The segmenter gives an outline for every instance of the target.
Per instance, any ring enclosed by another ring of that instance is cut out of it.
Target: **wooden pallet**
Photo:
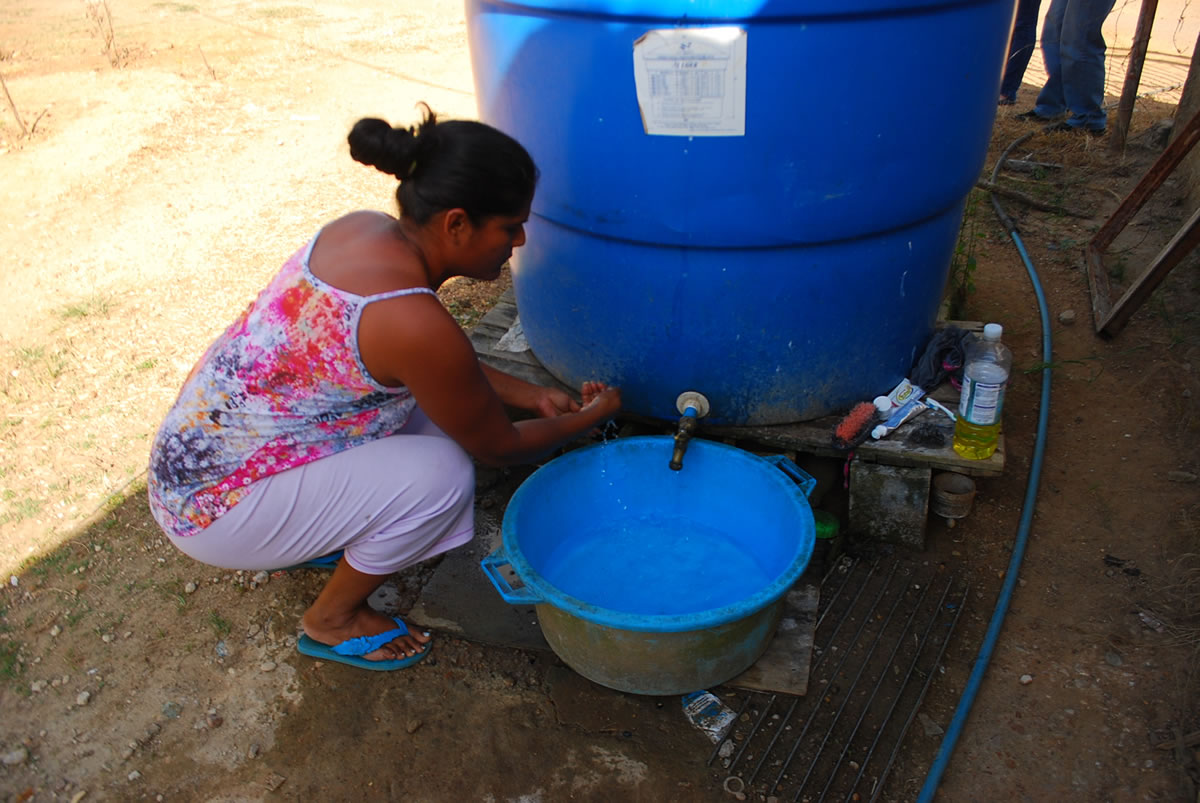
[[[945,433],[947,446],[938,449],[908,445],[904,440],[904,429],[880,441],[869,440],[855,449],[855,460],[892,466],[951,471],[978,477],[999,476],[1003,472],[1005,457],[1003,434],[997,452],[985,460],[971,460],[960,456],[949,446],[954,426],[944,415],[931,411],[922,415],[918,421],[935,424]],[[701,436],[722,440],[744,442],[783,452],[790,451],[818,456],[843,458],[847,455],[831,445],[831,433],[841,417],[836,415],[810,421],[768,426],[713,426],[701,423]],[[497,343],[513,325],[517,317],[517,307],[510,289],[470,332],[470,337],[481,360],[495,368],[540,386],[565,387],[543,367],[531,350],[516,352],[496,350]],[[931,395],[952,409],[957,406],[958,392],[946,385]],[[982,329],[980,324],[953,322],[964,329]]]

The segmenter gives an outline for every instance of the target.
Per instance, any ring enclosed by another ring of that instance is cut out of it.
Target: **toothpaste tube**
[[[905,379],[886,397],[896,405],[891,410],[884,421],[872,429],[871,433],[872,439],[880,439],[889,434],[909,420],[929,408],[921,400],[925,394],[923,390]]]
[[[900,407],[913,398],[918,399],[925,395],[924,391],[906,378],[901,381],[886,397],[893,408]]]

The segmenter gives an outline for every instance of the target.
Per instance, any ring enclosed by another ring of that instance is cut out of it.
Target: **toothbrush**
[[[932,398],[926,397],[924,401],[929,407],[937,409],[946,414],[951,420],[956,422],[956,416],[954,412]]]

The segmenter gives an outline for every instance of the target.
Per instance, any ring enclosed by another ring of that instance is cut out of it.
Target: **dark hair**
[[[494,215],[519,215],[532,198],[538,177],[537,168],[525,148],[513,138],[485,123],[465,120],[439,121],[427,105],[423,104],[425,116],[418,126],[397,129],[381,119],[365,118],[357,121],[348,137],[351,156],[357,161],[394,176],[401,181],[395,194],[402,214],[421,225],[439,211],[461,207],[475,223]]]

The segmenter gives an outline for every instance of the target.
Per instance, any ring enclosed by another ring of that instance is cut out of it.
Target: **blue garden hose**
[[[986,672],[1016,584],[1035,510],[1049,418],[1052,350],[1049,314],[1040,279],[1013,221],[1005,212],[993,192],[991,199],[997,215],[1014,242],[1028,273],[1038,304],[1041,323],[1043,364],[1039,414],[1033,455],[1019,525],[1008,568],[984,640],[981,645],[973,668],[957,707],[918,797],[920,803],[932,801]],[[997,161],[992,176],[992,184],[1009,152],[1033,134],[1028,134],[1011,143]]]

